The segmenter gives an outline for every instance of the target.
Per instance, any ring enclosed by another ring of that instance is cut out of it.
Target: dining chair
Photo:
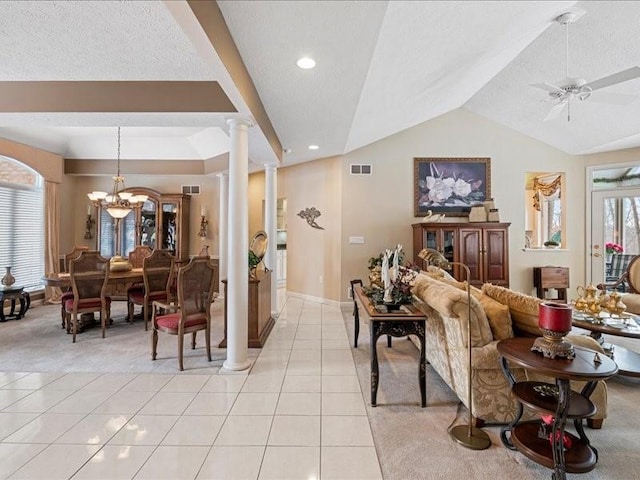
[[[72,328],[73,338],[75,344],[78,327],[78,314],[100,312],[101,327],[103,339],[106,334],[106,322],[110,315],[111,297],[105,294],[109,275],[109,260],[101,256],[98,251],[82,251],[79,256],[71,260],[69,270],[73,294],[73,298],[65,302],[67,332]]]
[[[138,245],[133,250],[128,253],[128,260],[133,268],[142,268],[144,258],[148,257],[152,254],[153,250],[149,246],[145,245]]]
[[[137,289],[129,289],[127,296],[128,317],[129,321],[133,321],[134,305],[141,305],[142,309],[145,326],[145,330],[148,330],[149,311],[151,310],[151,301],[157,301],[165,303],[169,303],[172,297],[170,292],[170,288],[173,274],[174,264],[174,258],[168,250],[155,249],[151,255],[143,259],[143,287],[141,290]]]
[[[205,338],[207,358],[211,361],[210,337],[211,333],[211,319],[210,308],[214,293],[215,268],[209,257],[193,257],[186,266],[180,268],[178,272],[177,291],[177,304],[172,305],[156,301],[152,305],[153,310],[152,319],[152,360],[156,360],[157,354],[158,332],[165,333],[178,336],[178,351],[179,369],[183,372],[183,356],[184,334],[192,333],[192,350],[196,345],[196,333],[200,330],[205,330]]]
[[[131,264],[132,268],[142,268],[144,259],[152,254],[153,250],[147,245],[138,245],[133,250],[128,253],[128,262]],[[132,294],[141,297],[144,295],[144,282],[136,282],[127,289],[127,300]],[[133,310],[129,309],[129,304],[128,309],[127,322],[133,322]]]
[[[74,246],[72,251],[64,255],[64,259],[62,267],[64,272],[68,273],[71,260],[77,258],[82,251],[88,251],[90,247],[81,245],[79,246]],[[65,302],[68,300],[73,299],[73,292],[70,286],[67,291],[62,293],[61,300],[61,325],[63,329],[66,327],[66,321]]]

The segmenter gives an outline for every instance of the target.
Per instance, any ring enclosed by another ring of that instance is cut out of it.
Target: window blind
[[[11,271],[16,280],[16,285],[25,287],[27,291],[42,289],[42,277],[44,273],[44,206],[43,189],[39,187],[30,187],[14,184],[0,184],[0,277],[4,276],[5,266],[12,266]]]

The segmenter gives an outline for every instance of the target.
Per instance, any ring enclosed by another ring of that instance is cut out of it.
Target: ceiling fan
[[[585,79],[569,77],[569,25],[579,19],[584,12],[566,12],[555,18],[556,22],[566,27],[566,78],[556,85],[545,83],[532,84],[529,85],[547,91],[549,100],[556,102],[546,116],[545,121],[555,119],[567,108],[567,121],[571,121],[571,101],[583,101],[590,97],[592,92],[640,77],[640,66],[636,66],[601,78],[587,83]],[[599,101],[603,103],[620,104],[628,104],[635,100],[637,96],[614,93],[603,94],[599,92],[598,99],[592,98],[592,101]]]

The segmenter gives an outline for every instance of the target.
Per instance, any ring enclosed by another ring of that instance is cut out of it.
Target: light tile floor
[[[75,479],[278,479],[378,479],[382,478],[363,398],[339,307],[289,297],[265,346],[248,374],[211,375],[175,374],[0,373],[0,479]]]

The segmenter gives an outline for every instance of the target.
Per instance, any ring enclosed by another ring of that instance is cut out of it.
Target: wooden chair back
[[[79,246],[74,246],[72,251],[64,255],[64,259],[63,270],[65,272],[69,272],[70,264],[71,261],[79,256],[81,252],[90,250],[88,246],[81,245]]]
[[[629,288],[629,293],[640,293],[640,256],[635,256],[630,262],[627,269],[627,281]]]
[[[128,256],[128,260],[131,264],[133,268],[143,268],[143,263],[144,259],[150,256],[154,252],[149,246],[145,245],[137,245],[135,249],[129,252]]]
[[[75,258],[70,261],[69,271],[76,307],[92,300],[100,300],[104,302],[106,287],[109,275],[109,260],[101,256],[98,251],[88,251],[83,251]]]
[[[208,257],[197,256],[192,258],[190,262],[184,267],[180,268],[178,275],[177,291],[181,317],[180,323],[183,324],[189,316],[199,314],[206,314],[207,321],[210,321],[210,306],[213,298],[214,290],[215,267]]]
[[[171,285],[175,259],[169,250],[155,249],[151,255],[143,259],[143,272],[145,292],[145,298],[153,298],[155,294],[166,293],[166,298],[170,298],[170,287]]]

